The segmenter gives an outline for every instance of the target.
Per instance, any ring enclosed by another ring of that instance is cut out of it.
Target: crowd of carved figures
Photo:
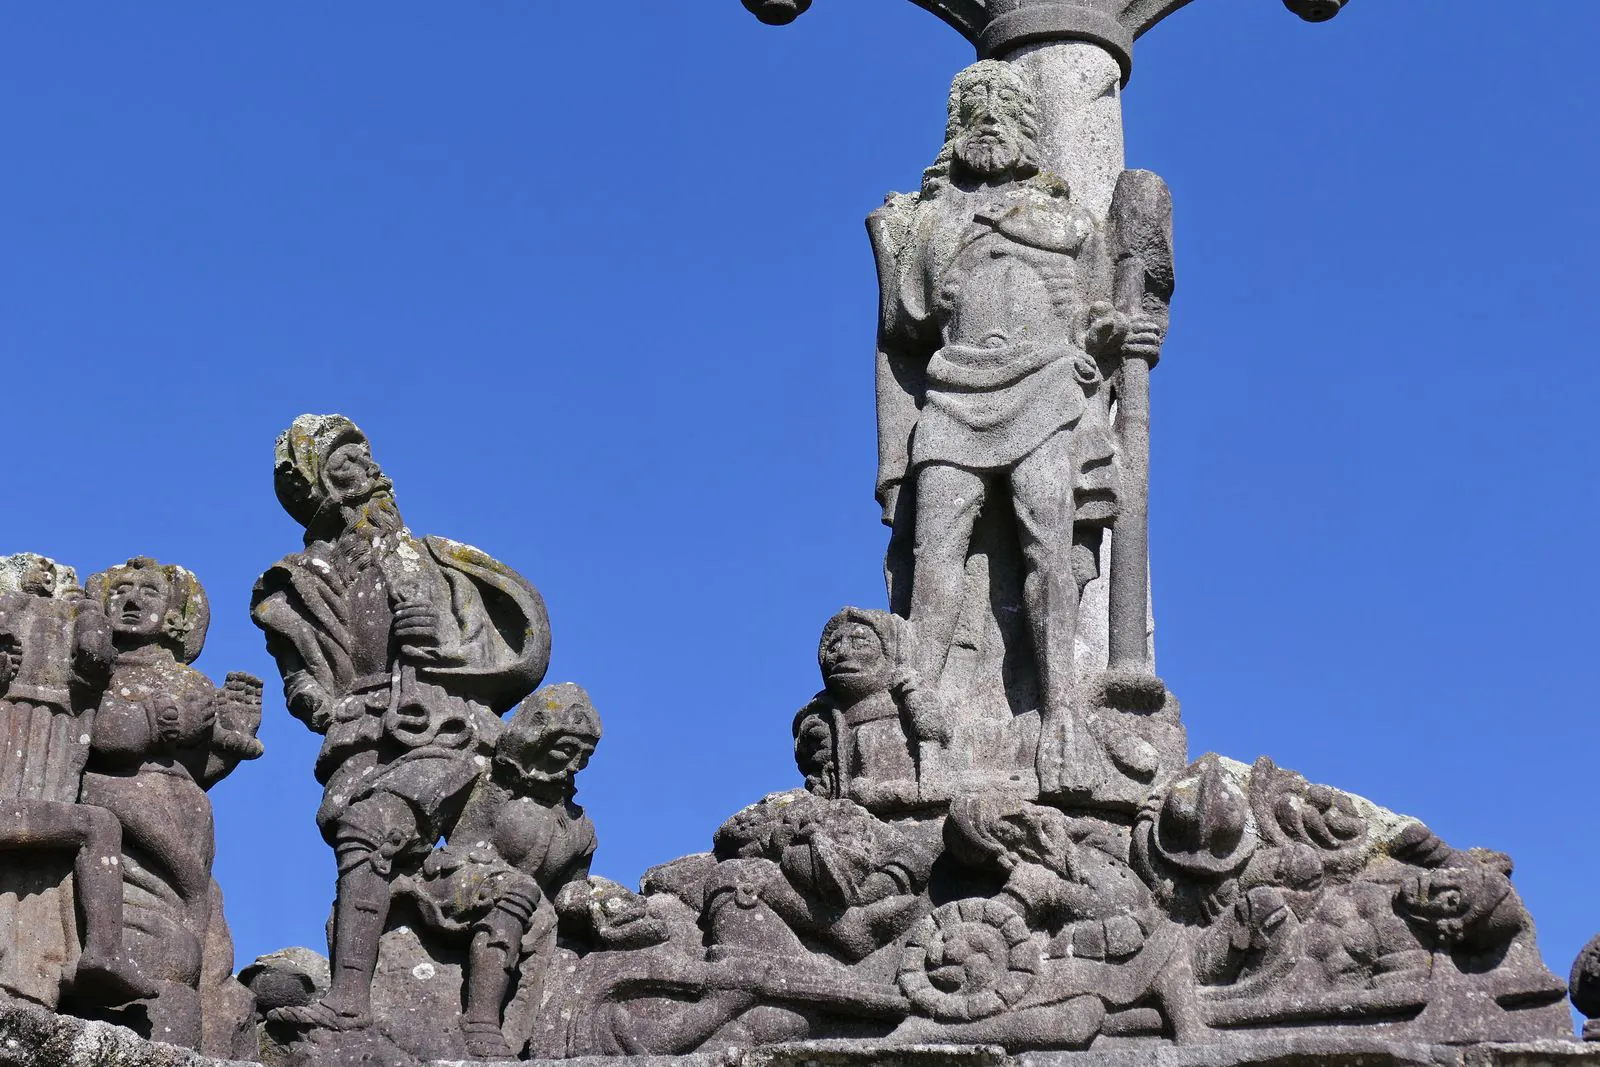
[[[218,885],[211,877],[214,837],[208,790],[244,761],[263,754],[256,732],[261,719],[262,682],[246,673],[230,674],[220,688],[191,666],[203,647],[210,616],[205,593],[194,574],[141,557],[93,575],[81,586],[73,569],[33,553],[0,559],[0,848],[5,854],[0,870],[0,989],[14,998],[54,1009],[125,1023],[154,1038],[223,1055],[249,1054],[256,1047],[251,995],[233,977],[233,952]]]
[[[601,740],[600,718],[583,688],[542,684],[551,652],[547,608],[528,580],[476,548],[409,532],[364,433],[342,415],[303,415],[276,441],[275,492],[305,541],[258,580],[250,609],[282,678],[284,707],[323,740],[313,771],[324,792],[316,823],[338,863],[327,957],[301,947],[259,959],[236,978],[212,862],[210,787],[260,751],[261,682],[232,673],[219,688],[193,668],[210,621],[204,590],[189,571],[138,557],[78,584],[71,569],[30,554],[0,560],[0,850],[0,986],[15,1000],[130,1025],[147,1036],[230,1057],[303,1064],[690,1052],[821,1037],[997,1044],[1013,1051],[1216,1040],[1287,1026],[1460,1043],[1567,1035],[1565,987],[1542,963],[1505,854],[1452,848],[1421,824],[1273,765],[1188,756],[1177,704],[1148,659],[1143,556],[1105,552],[1107,531],[1143,509],[1137,408],[1164,339],[1172,280],[1169,199],[1153,174],[1124,174],[1107,222],[1094,218],[1039,161],[1031,89],[1012,66],[984,61],[956,78],[945,145],[917,194],[893,197],[870,221],[884,292],[878,346],[881,506],[889,526],[888,611],[846,608],[825,624],[818,649],[821,689],[792,718],[799,787],[734,813],[703,852],[650,869],[637,892],[589,873],[597,832],[575,800],[575,782]]]

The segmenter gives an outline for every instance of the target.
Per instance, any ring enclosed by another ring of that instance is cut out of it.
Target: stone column
[[[1115,184],[1125,165],[1121,98],[1122,69],[1116,59],[1097,43],[1074,40],[1056,40],[1024,45],[1003,57],[1028,73],[1034,81],[1041,111],[1040,145],[1046,166],[1068,180],[1074,199],[1090,208],[1102,222],[1108,213]]]
[[[1124,71],[1118,60],[1101,45],[1087,40],[1055,40],[1024,44],[1002,57],[1026,71],[1034,82],[1040,109],[1040,146],[1046,167],[1068,180],[1074,199],[1091,209],[1098,220],[1106,221],[1117,181],[1125,167],[1121,90]],[[1076,658],[1080,672],[1103,670],[1109,663],[1110,615],[1108,579],[1113,551],[1113,533],[1106,532],[1102,546],[1100,576],[1084,588],[1079,629],[1076,640]],[[1148,661],[1153,665],[1153,612],[1147,620]],[[1142,481],[1128,490],[1144,494],[1147,487]]]

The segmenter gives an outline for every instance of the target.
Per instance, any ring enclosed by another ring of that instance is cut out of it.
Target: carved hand
[[[876,495],[882,508],[882,520],[884,524],[892,526],[895,520],[902,483],[898,481],[894,481],[885,484]]]
[[[1088,322],[1085,335],[1084,348],[1090,355],[1105,356],[1117,354],[1122,347],[1128,334],[1128,320],[1107,301],[1096,301],[1088,308]]]
[[[1148,319],[1133,319],[1128,326],[1126,335],[1121,344],[1121,353],[1124,358],[1140,358],[1152,363],[1159,358],[1164,337],[1164,331],[1160,324]]]
[[[310,729],[320,734],[326,732],[332,720],[332,706],[326,691],[305,672],[295,672],[286,676],[284,682],[285,702],[290,712],[307,724]]]
[[[421,660],[433,660],[439,658],[439,616],[432,604],[425,601],[409,601],[396,606],[392,634],[400,641],[402,650],[408,657]]]
[[[242,672],[231,672],[226,677],[224,685],[217,695],[217,724],[213,737],[214,746],[219,750],[244,759],[255,759],[263,753],[264,747],[256,736],[262,718],[262,697],[263,683],[258,677]]]

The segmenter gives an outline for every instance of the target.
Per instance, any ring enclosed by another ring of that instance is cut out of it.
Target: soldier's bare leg
[[[985,497],[985,479],[973,471],[941,464],[924,465],[918,475],[913,573],[909,617],[914,626],[922,661],[919,665],[925,685],[937,687],[946,662],[962,606],[967,561],[975,522]]]
[[[1062,770],[1056,738],[1068,727],[1075,684],[1074,645],[1079,609],[1079,588],[1072,567],[1075,472],[1072,432],[1059,430],[1025,458],[1013,470],[1010,481],[1024,568],[1024,597],[1040,683],[1041,731],[1038,765],[1043,792],[1058,791]]]

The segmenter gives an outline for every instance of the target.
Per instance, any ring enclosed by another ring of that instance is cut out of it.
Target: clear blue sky
[[[300,411],[344,411],[370,431],[412,529],[476,543],[529,575],[549,600],[556,634],[551,678],[589,686],[607,732],[580,791],[601,832],[596,871],[631,883],[648,865],[704,848],[724,817],[767,791],[794,786],[788,722],[817,686],[814,650],[819,627],[842,603],[881,606],[871,373],[876,289],[862,219],[889,189],[911,189],[938,147],[947,79],[972,56],[958,36],[905,0],[824,0],[787,31],[761,27],[734,1],[276,3],[9,4],[0,19],[0,343],[7,386],[4,551],[39,550],[90,571],[142,552],[195,569],[215,602],[207,671],[250,670],[269,679],[265,755],[216,789],[220,876],[242,962],[287,943],[321,944],[334,867],[313,826],[315,737],[287,716],[246,600],[257,573],[300,542],[270,488],[272,437]],[[1273,0],[1197,0],[1141,42],[1126,108],[1130,164],[1160,171],[1174,188],[1181,273],[1170,341],[1155,380],[1153,555],[1161,673],[1182,699],[1193,750],[1278,762],[1426,820],[1452,843],[1508,850],[1556,971],[1600,925],[1594,833],[1596,565],[1595,172],[1600,4],[1534,0],[1356,0],[1328,26],[1303,25]]]

